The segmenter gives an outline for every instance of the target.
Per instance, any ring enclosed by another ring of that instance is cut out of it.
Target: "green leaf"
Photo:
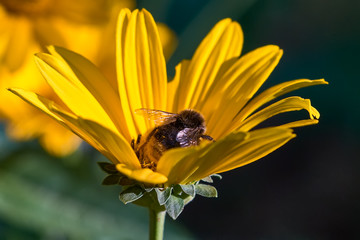
[[[200,195],[204,197],[218,197],[216,188],[210,185],[200,184],[199,184],[195,186],[195,188],[196,194]]]
[[[114,174],[119,173],[116,168],[115,164],[113,164],[106,162],[97,162],[97,163],[102,170],[109,174]]]
[[[109,175],[104,178],[102,182],[102,185],[114,185],[119,183],[121,176],[119,175],[111,174],[113,175]]]
[[[155,188],[155,189],[157,196],[158,201],[160,205],[164,205],[167,202],[171,195],[172,189],[172,187],[169,187],[163,190],[158,189],[160,188]]]
[[[143,196],[144,195],[144,191],[140,186],[136,185],[134,186],[132,186],[126,189],[119,194],[119,199],[125,204],[133,202],[137,200]]]
[[[194,197],[196,193],[195,192],[195,186],[191,184],[187,184],[189,185],[180,185],[180,186],[184,193],[187,193],[185,194],[192,196],[190,197]]]
[[[166,210],[168,214],[172,219],[176,220],[176,218],[180,215],[184,208],[185,204],[183,199],[175,195],[171,195],[168,200],[165,204]]]

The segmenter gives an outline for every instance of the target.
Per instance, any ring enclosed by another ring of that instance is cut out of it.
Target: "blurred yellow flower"
[[[29,106],[5,90],[7,87],[20,86],[39,93],[53,100],[57,100],[56,95],[44,80],[34,63],[33,54],[45,50],[46,45],[59,45],[75,51],[85,56],[96,64],[111,81],[116,85],[115,54],[115,29],[118,13],[123,7],[134,8],[134,0],[101,0],[97,1],[85,0],[74,1],[68,0],[55,1],[51,0],[0,0],[0,89],[0,99],[2,103],[0,107],[0,118],[6,121],[6,132],[12,139],[25,140],[38,137],[42,146],[49,152],[57,156],[62,156],[72,153],[79,145],[81,141],[78,137],[36,109]],[[166,54],[170,55],[176,43],[174,35],[166,26],[162,25],[164,44],[168,45]]]
[[[63,104],[28,91],[17,89],[9,89],[14,93],[43,111],[74,132],[102,153],[116,165],[117,170],[129,178],[145,184],[162,184],[166,187],[175,184],[188,184],[213,174],[231,170],[252,162],[270,153],[295,137],[291,128],[318,123],[319,112],[311,106],[310,100],[297,97],[288,97],[266,106],[277,97],[303,87],[328,83],[323,80],[300,79],[282,83],[272,87],[254,96],[280,60],[283,51],[276,46],[270,45],[256,49],[239,58],[243,41],[243,34],[239,24],[228,19],[221,20],[203,40],[191,60],[184,60],[176,68],[176,74],[172,82],[167,81],[166,66],[157,28],[151,14],[145,10],[131,12],[124,8],[118,17],[116,54],[117,60],[117,81],[115,85],[105,78],[96,67],[87,60],[74,52],[58,47],[49,47],[50,54],[41,53],[37,55],[36,62],[41,72]],[[155,109],[169,112],[178,113],[186,109],[193,109],[203,114],[207,127],[206,134],[214,138],[216,142],[207,141],[197,146],[178,148],[166,151],[159,160],[155,169],[143,168],[130,143],[141,134],[143,135],[155,128],[154,122],[136,114],[135,110],[142,108]],[[272,116],[285,112],[303,110],[309,111],[309,119],[292,122],[279,126],[253,130],[256,126]]]

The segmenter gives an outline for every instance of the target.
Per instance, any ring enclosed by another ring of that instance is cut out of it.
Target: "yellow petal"
[[[131,13],[127,9],[121,11],[118,21],[117,34],[117,69],[119,93],[127,125],[131,132],[133,139],[140,133],[144,134],[149,128],[154,128],[154,123],[135,114],[135,110],[141,108],[146,108],[162,110],[166,110],[167,80],[165,61],[159,35],[154,21],[150,13],[145,10],[140,11],[136,10]]]
[[[86,69],[82,68],[86,73],[80,71],[72,65],[69,64],[57,54],[53,51],[54,56],[47,54],[38,54],[36,60],[41,72],[49,84],[60,98],[67,106],[72,111],[77,115],[100,123],[105,125],[112,130],[116,131],[116,127],[97,99],[91,93],[96,89],[87,89],[87,87],[94,87],[90,85],[86,87],[86,81],[92,82],[101,81],[106,87],[106,79],[104,79],[100,73],[97,73],[96,67],[89,63]],[[102,92],[104,88],[99,88],[95,91]],[[93,73],[93,76],[89,76],[89,73]],[[77,64],[82,65],[81,61]],[[104,89],[108,90],[105,86]],[[78,58],[82,58],[79,55]]]
[[[252,88],[247,87],[248,91],[253,94],[255,93],[271,73],[276,66],[282,54],[282,50],[280,50],[278,46],[272,45],[257,48],[257,49],[250,52],[238,59],[231,59],[231,61],[224,62],[221,71],[217,76],[216,80],[209,90],[204,98],[206,101],[201,104],[205,104],[210,100],[208,99],[216,98],[224,93],[231,93],[232,96],[236,96],[240,89],[245,90],[246,85],[252,86]],[[252,96],[247,96],[248,98]]]
[[[142,183],[155,184],[162,184],[166,182],[167,180],[166,176],[162,175],[161,173],[155,172],[147,168],[137,169],[133,169],[128,167],[130,166],[123,164],[117,164],[116,166],[117,170],[128,177],[128,178],[133,179],[137,181]]]
[[[293,134],[291,129],[282,128],[278,127],[271,127],[258,130],[252,131],[247,139],[237,147],[237,149],[229,153],[229,150],[225,160],[214,169],[212,171],[219,173],[231,170],[245,165],[264,157],[282,146],[297,135]]]
[[[122,163],[134,169],[141,168],[141,166],[135,153],[131,147],[129,142],[120,135],[93,121],[80,118],[76,118],[68,114],[53,107],[52,111],[58,114],[67,123],[69,122],[68,126],[74,125],[76,128],[72,127],[73,131],[77,134],[79,132],[79,136],[84,138],[85,142],[86,141],[91,138],[90,144],[97,149],[107,157],[114,163]],[[81,128],[81,133],[77,130]]]
[[[312,107],[309,99],[305,99],[298,97],[288,97],[277,102],[259,111],[252,115],[240,124],[242,125],[237,129],[243,131],[248,131],[267,119],[278,114],[286,112],[304,110],[308,110],[310,119],[314,119],[314,118],[318,119],[320,116],[319,112],[313,107]]]
[[[231,144],[238,144],[246,139],[248,134],[244,132],[240,132],[229,136],[214,143],[204,143],[199,146],[186,148],[178,148],[171,150],[167,151],[160,159],[157,167],[157,171],[163,174],[168,177],[168,184],[189,183],[185,180],[189,178],[199,169],[203,169],[205,165],[209,165],[209,161],[203,162],[204,158],[203,158],[206,153],[215,149],[212,153],[216,154],[211,158],[217,161],[222,161],[222,158],[217,159],[218,154],[222,154],[221,149],[217,146],[228,146],[230,150]],[[216,165],[218,163],[211,163]]]
[[[141,167],[135,154],[131,147],[129,142],[120,135],[93,121],[82,119],[72,114],[53,102],[34,93],[25,91],[20,89],[9,89],[11,91],[53,118],[76,134],[95,148],[110,160],[115,163],[124,163],[135,169]]]
[[[113,89],[111,85],[108,81],[94,65],[82,56],[77,54],[73,52],[60,47],[50,47],[49,50],[53,55],[63,59],[70,66],[72,70],[76,75],[75,82],[76,80],[81,81],[74,84],[78,85],[81,89],[85,87],[84,91],[88,91],[91,95],[101,106],[106,113],[110,118],[115,125],[118,131],[130,141],[131,139],[128,129],[124,125],[125,121],[123,113],[120,107],[121,106],[117,92]],[[108,126],[106,126],[112,130],[112,124]],[[84,118],[91,119],[85,116],[81,116]],[[103,122],[99,122],[100,124],[104,124]],[[97,122],[96,119],[92,119],[93,120]]]
[[[57,113],[51,109],[56,107],[58,112],[62,111],[64,115],[72,115],[70,113],[58,106],[53,102],[47,99],[32,92],[27,91],[19,89],[14,89],[9,89],[9,90],[30,104],[42,111],[46,114],[51,117],[56,121],[75,133],[91,145],[93,146],[101,152],[104,151],[100,145],[99,145],[90,138],[87,135],[82,129],[72,123],[68,121],[64,122],[64,118]],[[75,116],[71,117],[75,119]]]
[[[172,149],[164,153],[164,154],[160,159],[157,166],[157,172],[162,174],[168,178],[167,186],[174,184],[178,184],[182,183],[198,169],[199,165],[194,162],[199,158],[201,151],[200,153],[199,147],[192,147],[190,148],[178,148]]]
[[[234,57],[239,57],[242,48],[243,36],[241,28],[239,24],[228,19],[224,19],[215,25],[214,27],[201,43],[194,55],[188,68],[186,76],[180,81],[179,92],[180,92],[179,97],[182,101],[178,103],[177,109],[181,109],[194,108],[196,102],[198,102],[203,96],[213,83],[216,76],[222,64],[226,61]]]
[[[280,125],[279,127],[286,128],[294,128],[306,126],[317,124],[319,121],[316,119],[304,119],[306,120],[301,120],[295,121],[288,123]]]
[[[45,113],[56,120],[57,121],[62,122],[61,118],[60,118],[50,110],[49,111],[49,106],[52,102],[32,92],[16,88],[10,88],[9,91],[15,94],[24,100]]]
[[[198,109],[206,116],[208,132],[216,139],[229,133],[229,127],[232,123],[233,119],[236,115],[254,95],[266,80],[278,63],[282,55],[282,51],[276,46],[269,45],[255,50],[242,57],[237,61],[233,62],[224,66],[226,69],[224,74],[219,75],[213,87],[202,103]]]
[[[257,160],[265,156],[278,148],[295,136],[291,130],[283,128],[269,128],[267,129],[257,130],[249,133],[241,132],[235,132],[230,134],[224,138],[214,143],[209,144],[192,148],[171,150],[165,153],[159,162],[158,171],[168,177],[167,185],[179,183],[185,184],[190,182],[199,180],[209,175],[226,171],[242,166]]]
[[[267,89],[250,101],[241,111],[236,117],[233,122],[235,126],[236,126],[250,115],[259,108],[265,104],[278,97],[298,89],[306,87],[311,86],[322,84],[329,84],[322,79],[316,80],[303,79],[294,80],[282,83],[279,84]]]

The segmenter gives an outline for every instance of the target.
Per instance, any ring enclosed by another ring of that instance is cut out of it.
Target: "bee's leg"
[[[132,139],[131,144],[132,149],[135,150],[135,141],[136,140]]]
[[[210,141],[214,141],[215,143],[215,141],[211,136],[207,135],[202,135],[201,138],[206,139]]]
[[[142,135],[140,133],[137,138],[136,144],[138,145],[140,143]]]

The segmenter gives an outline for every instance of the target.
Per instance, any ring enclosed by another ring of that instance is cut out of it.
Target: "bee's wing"
[[[198,145],[198,136],[197,138],[198,132],[199,130],[195,128],[184,128],[183,130],[179,131],[176,137],[176,141],[179,142],[180,146],[182,147],[186,147],[194,145]]]
[[[135,112],[136,114],[141,115],[150,120],[151,120],[158,126],[162,124],[167,123],[174,122],[176,119],[177,114],[163,111],[159,110],[143,108],[139,108],[141,109],[136,109]]]

